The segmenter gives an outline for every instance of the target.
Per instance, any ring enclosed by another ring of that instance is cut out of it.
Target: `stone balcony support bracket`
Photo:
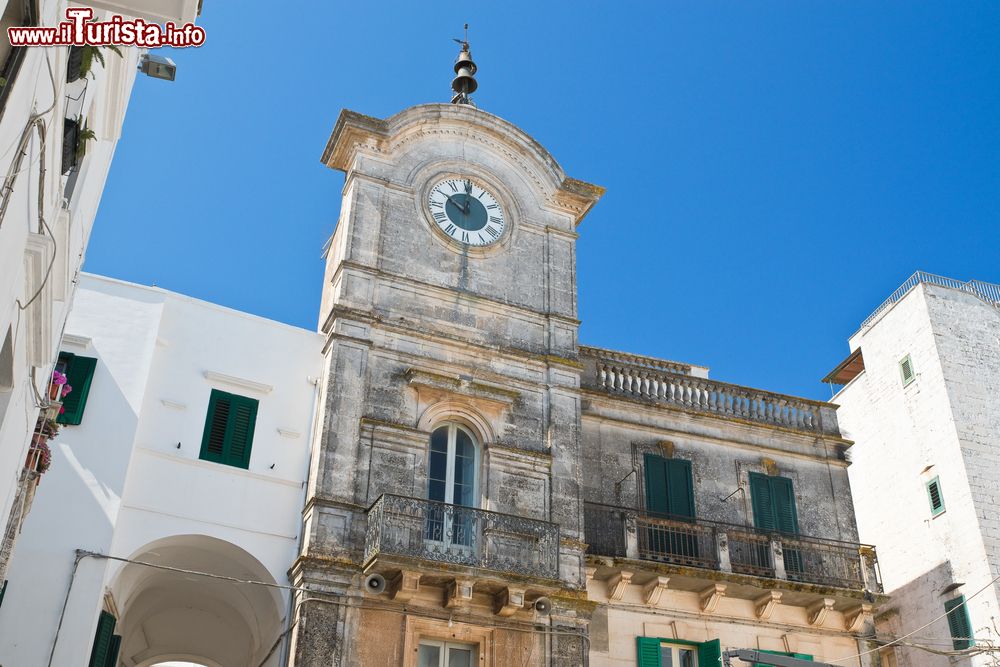
[[[467,606],[472,602],[474,579],[458,578],[448,582],[444,590],[444,606],[447,608],[462,608]]]
[[[871,618],[873,610],[873,605],[868,603],[863,603],[859,606],[844,613],[844,622],[845,630],[849,632],[860,632],[864,625],[866,620]]]
[[[665,576],[658,576],[643,586],[643,599],[646,604],[652,606],[657,606],[664,591],[668,590],[669,577]]]
[[[620,570],[617,574],[612,575],[607,581],[607,594],[609,599],[617,602],[622,600],[625,592],[633,576],[633,572],[624,570]]]
[[[710,613],[715,612],[722,597],[724,597],[727,585],[723,584],[715,584],[703,590],[699,593],[700,603],[700,607],[703,612]]]
[[[389,580],[387,587],[387,594],[390,599],[406,604],[419,590],[420,574],[416,572],[406,570],[402,570],[396,576]]]
[[[493,608],[494,613],[502,617],[509,617],[524,607],[525,597],[525,589],[520,587],[511,587],[509,586],[502,589],[495,595]]]
[[[755,613],[758,619],[763,620],[769,620],[776,605],[780,604],[782,596],[782,592],[778,591],[771,591],[754,600]]]
[[[807,608],[807,619],[809,624],[817,627],[822,626],[829,612],[834,608],[835,600],[831,598],[825,598],[817,602]]]

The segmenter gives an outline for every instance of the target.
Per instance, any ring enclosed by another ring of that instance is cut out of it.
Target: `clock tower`
[[[453,103],[417,105],[383,120],[344,110],[338,118],[321,161],[345,174],[340,217],[328,246],[319,325],[327,340],[318,447],[313,453],[304,510],[301,554],[292,567],[293,584],[309,591],[297,593],[292,612],[292,665],[579,665],[587,662],[587,629],[592,604],[586,601],[582,523],[578,330],[575,272],[576,227],[604,190],[569,177],[540,144],[516,126],[472,105],[476,68],[466,41],[456,62]]]

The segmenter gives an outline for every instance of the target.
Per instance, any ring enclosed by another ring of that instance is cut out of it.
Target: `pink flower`
[[[67,380],[66,376],[58,371],[53,371],[52,380],[53,384],[58,385],[62,385],[66,384]]]
[[[71,385],[65,384],[62,389],[62,396],[66,396],[67,394],[71,393],[72,389]]]
[[[60,406],[59,414],[64,414],[65,412],[65,407]]]

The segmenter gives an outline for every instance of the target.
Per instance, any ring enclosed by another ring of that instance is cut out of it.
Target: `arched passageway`
[[[246,584],[155,568],[135,563],[126,563],[115,578],[113,592],[119,607],[118,631],[122,637],[120,660],[129,667],[147,667],[183,664],[206,667],[256,667],[262,664],[277,664],[277,651],[267,657],[283,629],[283,602],[279,589],[260,585]],[[246,551],[226,541],[202,535],[179,535],[148,543],[129,558],[168,567],[269,583],[275,582],[264,566]]]

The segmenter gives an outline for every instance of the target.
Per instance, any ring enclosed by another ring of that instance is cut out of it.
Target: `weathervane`
[[[451,84],[452,89],[455,93],[451,100],[451,104],[462,104],[475,106],[470,95],[477,89],[478,85],[475,79],[477,68],[472,59],[468,41],[468,26],[467,22],[464,26],[465,32],[464,39],[453,38],[455,42],[461,45],[461,50],[455,62],[454,69],[456,75]]]

